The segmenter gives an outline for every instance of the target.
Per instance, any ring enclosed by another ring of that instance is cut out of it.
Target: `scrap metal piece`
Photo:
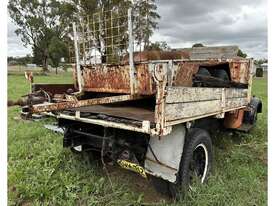
[[[56,125],[51,124],[47,124],[43,126],[45,127],[45,128],[50,130],[54,132],[64,134],[64,130]]]
[[[102,104],[106,104],[118,102],[128,101],[133,100],[141,99],[144,97],[137,95],[122,95],[118,96],[115,96],[99,98],[90,99],[77,101],[73,101],[54,103],[47,103],[34,105],[30,108],[30,112],[33,113],[37,113],[53,111],[58,111],[67,109],[80,107],[93,105]]]

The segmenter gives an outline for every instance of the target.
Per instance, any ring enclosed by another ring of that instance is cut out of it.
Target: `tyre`
[[[215,70],[213,73],[213,76],[217,78],[221,79],[225,81],[229,81],[230,80],[229,77],[228,73],[224,70],[220,69],[217,69],[219,70]]]
[[[205,183],[209,174],[211,170],[213,158],[213,154],[212,143],[211,139],[207,131],[198,128],[194,128],[189,132],[184,148],[179,176],[181,181],[181,185],[187,190],[197,176],[199,179],[200,183]]]
[[[208,69],[204,68],[200,68],[197,73],[198,75],[207,76],[205,77],[210,77],[211,75],[211,74]],[[193,83],[193,86],[196,87],[203,87],[204,85],[205,84],[201,82],[200,82]]]
[[[208,133],[204,130],[198,128],[194,128],[189,131],[187,135],[185,143],[182,157],[176,183],[171,183],[162,179],[154,177],[152,178],[152,182],[158,192],[165,194],[173,198],[179,199],[180,197],[185,195],[191,187],[194,182],[198,181],[201,183],[205,183],[208,177],[211,170],[213,158],[212,142],[210,137]]]
[[[211,76],[210,71],[209,73],[208,69],[204,68],[200,68],[197,73],[198,74],[200,75]]]

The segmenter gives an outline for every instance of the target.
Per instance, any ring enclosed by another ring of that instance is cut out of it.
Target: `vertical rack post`
[[[130,7],[128,10],[128,23],[129,41],[128,50],[129,54],[129,58],[130,74],[130,82],[131,94],[134,94],[135,92],[135,87],[136,83],[135,76],[135,70],[133,58],[133,43],[134,43],[132,31],[132,10]]]
[[[76,26],[74,22],[73,24],[73,28],[74,40],[75,54],[76,64],[77,78],[79,90],[79,92],[82,92],[81,74],[80,67],[79,53],[77,40],[78,36],[77,38]]]

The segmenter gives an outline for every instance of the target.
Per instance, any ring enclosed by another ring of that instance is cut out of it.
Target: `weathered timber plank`
[[[225,97],[226,99],[235,98],[242,98],[247,97],[248,93],[248,89],[244,89],[232,88],[226,88],[225,91]]]
[[[236,108],[242,106],[244,106],[248,104],[248,99],[246,98],[233,98],[235,99],[230,99],[226,100],[225,105],[225,109]]]
[[[229,59],[232,58],[237,57],[238,50],[239,50],[238,46],[225,46],[223,47],[195,47],[190,50],[190,55],[191,59],[208,59],[219,58],[217,59],[225,58]]]
[[[165,111],[165,115],[166,121],[171,121],[181,119],[189,118],[197,116],[204,116],[204,115],[213,113],[218,112],[222,112],[225,110],[232,109],[247,105],[247,98],[233,98],[229,99],[226,99],[224,106],[224,108],[221,100],[200,101],[196,102],[179,103],[175,104],[166,104]]]
[[[185,103],[171,104],[167,104],[165,108],[165,117],[166,121],[170,121],[178,119],[187,118],[204,114],[216,112],[220,110],[221,110],[221,101],[219,100],[214,100],[210,101],[206,101],[196,102]]]
[[[176,103],[195,102],[199,101],[218,100],[222,98],[222,96],[223,88],[213,88],[193,87],[168,87],[167,90],[166,103],[170,104],[171,103]],[[224,88],[225,95],[225,99],[232,98],[248,97],[247,96],[247,89],[228,88]]]
[[[168,87],[167,90],[166,103],[174,103],[189,102],[200,101],[213,100],[217,100],[221,99],[221,92],[222,92],[221,88],[209,88],[189,87]]]

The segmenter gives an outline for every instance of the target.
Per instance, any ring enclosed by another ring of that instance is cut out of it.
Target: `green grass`
[[[214,165],[214,170],[207,184],[195,187],[184,200],[174,203],[157,194],[147,181],[135,174],[115,167],[108,167],[112,182],[111,186],[105,172],[98,162],[91,161],[87,155],[81,156],[72,154],[70,150],[62,148],[62,136],[51,132],[44,128],[44,124],[53,120],[45,120],[38,122],[23,121],[18,118],[20,109],[16,107],[8,107],[8,193],[9,205],[141,205],[142,203],[164,205],[188,205],[192,206],[207,205],[244,205],[267,205],[267,79],[255,79],[252,93],[263,99],[263,114],[259,114],[257,127],[248,134],[240,133],[220,133],[213,136],[215,158]],[[8,79],[8,95],[9,99],[15,100],[28,92],[29,88],[24,76],[10,75]],[[72,82],[71,73],[60,76],[35,76],[35,82],[53,83]]]

